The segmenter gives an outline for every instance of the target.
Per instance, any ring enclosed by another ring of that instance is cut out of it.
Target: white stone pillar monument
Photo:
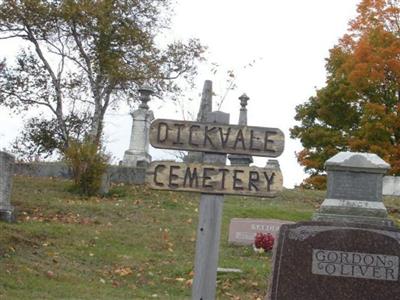
[[[5,152],[0,152],[0,220],[10,222],[15,221],[14,208],[10,203],[10,201],[12,186],[12,182],[14,163],[14,156]]]
[[[139,89],[139,91],[141,104],[140,104],[139,108],[131,113],[132,117],[132,124],[131,137],[130,142],[129,149],[125,151],[122,165],[132,167],[143,166],[147,166],[151,161],[151,157],[149,153],[149,133],[150,125],[154,117],[153,112],[149,108],[146,102],[150,101],[150,96],[154,93],[152,89],[148,87],[143,87]]]

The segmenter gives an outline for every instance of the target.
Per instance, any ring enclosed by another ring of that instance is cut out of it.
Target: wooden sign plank
[[[284,151],[284,134],[280,129],[274,128],[254,127],[250,126],[208,123],[186,121],[158,119],[152,122],[150,129],[150,142],[153,147],[157,148],[209,152],[237,154],[242,154],[269,157],[277,157]]]
[[[146,180],[150,187],[155,189],[199,192],[203,193],[245,195],[264,197],[274,197],[277,192],[282,190],[283,180],[280,170],[273,167],[269,168],[264,168],[241,166],[226,166],[194,163],[190,164],[167,161],[156,161],[151,163],[146,176]]]

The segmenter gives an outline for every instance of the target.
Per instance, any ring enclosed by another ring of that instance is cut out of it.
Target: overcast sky
[[[186,109],[197,115],[200,94],[204,80],[208,79],[213,81],[215,96],[214,108],[226,90],[226,70],[234,70],[236,89],[228,93],[220,110],[230,113],[230,123],[237,123],[240,106],[238,98],[244,92],[250,97],[248,105],[248,125],[280,128],[285,134],[285,151],[278,159],[282,169],[285,187],[290,187],[300,183],[305,176],[303,170],[296,161],[295,152],[301,150],[301,143],[289,138],[289,128],[294,127],[295,106],[304,102],[315,93],[315,89],[324,86],[326,74],[324,66],[330,50],[348,28],[348,21],[356,15],[356,7],[360,0],[288,0],[282,1],[260,0],[177,0],[172,30],[167,39],[184,39],[195,37],[208,47],[207,57],[209,62],[201,66],[199,75],[196,79],[197,88],[181,99]],[[131,120],[128,107],[108,114],[106,120],[106,148],[113,153],[115,161],[122,159],[124,151],[129,147]],[[9,143],[15,138],[22,127],[21,117],[11,117],[5,109],[0,109],[0,149],[9,147]],[[176,119],[182,116],[176,112],[176,106],[167,105],[156,99],[149,103],[157,118],[165,118]],[[18,49],[18,45],[1,40],[0,57],[10,57]],[[167,151],[152,150],[153,159],[161,159],[167,156]],[[264,166],[268,158],[256,158],[255,165]],[[211,69],[211,62],[216,62],[219,66],[215,75]],[[195,100],[184,102],[190,98]],[[247,65],[254,61],[253,66]]]

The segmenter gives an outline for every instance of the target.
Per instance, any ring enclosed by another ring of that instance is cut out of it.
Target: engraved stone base
[[[382,202],[374,201],[348,200],[336,199],[325,199],[317,213],[313,214],[313,221],[344,222],[364,223],[368,224],[379,225],[394,226],[394,222],[388,219],[388,214],[386,208]]]
[[[126,150],[124,154],[123,162],[123,166],[132,167],[145,167],[150,163],[152,158],[150,154],[144,153],[140,153],[134,152],[130,150]]]
[[[0,208],[0,221],[4,221],[7,222],[12,223],[16,221],[16,217],[14,208],[13,207],[12,207],[5,208]]]
[[[319,213],[334,214],[356,215],[361,216],[365,216],[386,218],[388,216],[386,208],[382,202],[374,201],[348,200],[340,199],[325,199],[322,204],[319,210]]]
[[[387,218],[377,217],[359,216],[355,215],[335,214],[319,213],[315,213],[312,218],[313,221],[333,222],[342,223],[347,223],[368,224],[381,226],[385,226],[394,227],[394,223],[391,219]]]

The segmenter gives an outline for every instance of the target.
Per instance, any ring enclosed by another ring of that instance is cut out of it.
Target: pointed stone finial
[[[213,93],[212,82],[211,80],[207,80],[204,82],[200,106],[197,117],[197,121],[204,122],[205,122],[207,114],[212,111],[212,99]]]
[[[141,105],[140,103],[139,108],[145,109],[149,109],[149,107],[147,103],[150,101],[150,97],[153,93],[154,95],[154,90],[149,86],[143,86],[138,89],[139,95],[139,100],[141,101]]]

